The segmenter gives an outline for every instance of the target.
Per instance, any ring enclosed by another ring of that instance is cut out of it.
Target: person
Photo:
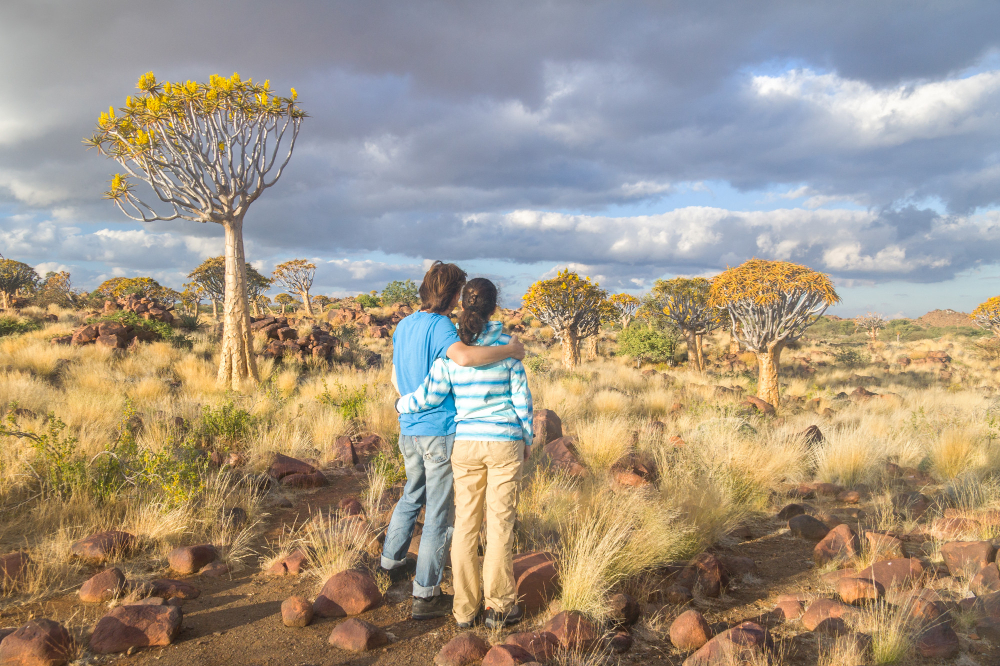
[[[421,413],[401,415],[399,446],[403,456],[407,480],[401,498],[394,508],[383,545],[380,565],[394,583],[413,573],[413,601],[411,617],[420,620],[446,616],[452,612],[452,597],[441,593],[440,585],[453,528],[453,481],[451,459],[455,433],[455,402],[449,399]],[[515,337],[505,346],[475,346],[462,342],[448,316],[457,306],[467,276],[458,266],[436,261],[427,272],[419,289],[421,309],[399,321],[393,336],[393,382],[401,392],[411,392],[421,385],[435,360],[448,358],[460,366],[488,365],[510,358],[524,358],[524,347]],[[416,561],[406,557],[421,508],[426,512]]]
[[[517,484],[523,462],[533,439],[533,414],[532,399],[523,366],[519,360],[509,359],[477,368],[461,366],[453,361],[438,359],[432,366],[429,374],[419,389],[397,400],[397,410],[402,414],[425,413],[453,399],[456,409],[457,431],[451,461],[454,476],[456,513],[451,556],[455,590],[453,614],[460,628],[469,628],[475,624],[483,604],[483,621],[490,628],[515,624],[523,618],[523,611],[516,601],[516,586],[513,574],[512,553]],[[497,307],[497,288],[488,280],[476,277],[464,287],[458,327],[459,338],[467,345],[503,345],[509,337],[502,333],[502,322],[488,320]],[[484,557],[481,567],[478,555],[480,530],[485,506],[487,531]]]

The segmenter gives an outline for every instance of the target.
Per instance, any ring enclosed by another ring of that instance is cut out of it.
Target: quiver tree
[[[292,304],[297,300],[290,295],[286,293],[281,293],[274,297],[275,302],[281,305],[281,314],[284,315],[287,306]]]
[[[70,272],[65,271],[55,272],[49,271],[38,284],[35,299],[37,305],[44,307],[50,304],[55,304],[62,307],[70,307],[74,305],[74,297],[72,289]]]
[[[975,308],[969,317],[980,327],[992,331],[996,336],[1000,337],[1000,296],[995,296],[982,303]]]
[[[221,382],[238,389],[243,380],[258,380],[251,340],[242,226],[249,206],[280,177],[289,160],[305,113],[297,107],[295,89],[288,98],[272,94],[268,82],[243,81],[237,73],[228,78],[213,75],[207,84],[190,81],[183,83],[158,82],[151,72],[141,76],[137,86],[141,94],[127,98],[125,107],[100,114],[96,134],[84,142],[119,163],[126,173],[113,175],[107,196],[131,219],[144,222],[180,219],[222,225],[225,235],[225,272],[224,333],[218,377]],[[138,198],[130,178],[146,182],[156,197],[152,205]]]
[[[211,302],[214,319],[218,316],[217,304],[225,302],[226,276],[224,256],[208,258],[187,276],[201,288],[203,295]],[[271,280],[261,274],[247,262],[244,267],[246,279],[247,300],[256,310],[259,306],[257,302],[262,294],[270,288]]]
[[[180,300],[182,304],[188,311],[193,316],[197,319],[199,312],[201,302],[205,295],[204,289],[197,282],[190,282],[182,285],[184,290],[180,293]]]
[[[658,310],[677,327],[687,342],[689,362],[700,372],[704,371],[705,365],[702,341],[703,337],[720,326],[720,312],[710,304],[711,283],[706,278],[687,278],[679,277],[669,280],[656,280],[648,297],[651,310]]]
[[[567,269],[559,272],[556,278],[541,280],[532,285],[523,299],[523,305],[543,324],[551,327],[562,346],[564,367],[574,368],[580,361],[579,340],[589,332],[599,329],[606,292],[588,278],[583,278]]]
[[[316,269],[315,265],[302,259],[295,259],[277,265],[273,273],[273,279],[290,291],[299,295],[303,303],[307,315],[313,315],[309,292],[313,284]]]
[[[869,312],[864,316],[859,316],[854,319],[855,331],[864,330],[869,339],[869,345],[872,347],[877,340],[881,331],[886,327],[888,321],[883,315]]]
[[[626,329],[634,318],[641,303],[637,298],[628,294],[622,293],[611,295],[607,300],[608,307],[612,309],[615,321],[623,330]]]
[[[829,277],[806,267],[788,262],[753,259],[735,268],[730,268],[712,279],[709,305],[725,309],[729,315],[732,335],[757,357],[759,370],[757,396],[777,408],[779,401],[778,372],[781,351],[785,345],[799,338],[829,307],[840,300]]]
[[[312,298],[314,304],[320,312],[323,312],[326,308],[331,302],[331,299],[327,296],[323,295],[319,295]]]
[[[145,297],[161,298],[164,294],[165,290],[156,280],[150,277],[136,277],[132,278],[116,277],[101,283],[93,292],[107,299],[117,299],[131,294],[135,294]]]
[[[0,257],[0,294],[4,309],[10,310],[11,300],[14,296],[33,292],[38,285],[39,277],[35,270],[27,264],[14,260]]]

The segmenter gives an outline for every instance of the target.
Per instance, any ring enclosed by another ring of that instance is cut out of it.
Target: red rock
[[[767,416],[773,416],[775,413],[775,407],[769,403],[755,396],[748,396],[741,405],[754,408],[757,412]]]
[[[30,556],[25,552],[13,552],[0,557],[0,589],[8,588],[23,581],[28,573],[28,567],[30,563]]]
[[[913,591],[900,605],[910,608],[910,616],[918,626],[928,627],[932,624],[936,624],[944,622],[950,624],[950,614],[947,607],[936,592],[929,588],[923,588],[917,591]]]
[[[125,349],[125,342],[119,337],[112,335],[101,335],[95,341],[97,346],[112,349]]]
[[[308,563],[308,556],[301,550],[297,549],[275,563],[265,572],[269,575],[298,575]]]
[[[810,499],[815,497],[815,490],[809,485],[803,483],[794,488],[788,490],[786,494],[790,497],[800,499]]]
[[[364,515],[364,510],[362,505],[358,499],[351,497],[349,498],[345,498],[340,501],[339,506],[340,511],[345,515]]]
[[[209,544],[179,547],[170,552],[168,556],[168,563],[171,570],[182,575],[195,573],[208,564],[217,560],[219,555],[215,547]]]
[[[971,535],[977,533],[980,528],[979,522],[971,518],[965,517],[945,517],[939,519],[934,522],[930,531],[931,534],[941,539],[956,539],[966,535]]]
[[[282,485],[286,487],[299,488],[314,488],[323,487],[330,484],[324,473],[317,471],[307,474],[291,474],[284,477],[281,480]]]
[[[368,574],[353,570],[347,570],[333,576],[327,580],[313,605],[315,615],[322,617],[342,617],[348,615],[357,615],[378,606],[382,600],[382,596],[374,580]]]
[[[229,574],[229,567],[225,563],[217,561],[209,564],[199,570],[198,575],[213,578],[222,578]]]
[[[797,598],[787,596],[778,600],[774,611],[785,621],[795,620],[800,618],[804,614],[805,610],[804,602]]]
[[[587,472],[586,468],[579,463],[578,457],[574,441],[571,437],[561,437],[543,446],[544,455],[553,467],[572,476],[585,476]]]
[[[434,662],[435,666],[468,666],[481,663],[483,659],[490,650],[490,645],[478,635],[472,632],[467,632],[457,636],[442,647],[435,657]]]
[[[851,632],[849,625],[841,618],[837,617],[831,617],[823,620],[813,629],[813,633],[836,637],[843,636]]]
[[[774,646],[768,632],[754,622],[745,622],[735,627],[723,632],[713,638],[683,662],[683,666],[725,666],[746,663],[757,660]]]
[[[829,599],[819,599],[811,604],[802,618],[802,624],[807,630],[812,631],[823,621],[829,618],[842,618],[852,615],[857,612],[856,609],[837,601]]]
[[[780,510],[776,516],[778,520],[786,521],[793,517],[805,514],[806,510],[802,505],[793,503],[786,506]]]
[[[97,339],[99,335],[97,327],[92,325],[88,325],[79,329],[73,333],[72,340],[72,345],[84,345],[94,343]]]
[[[194,599],[200,596],[200,590],[197,588],[183,581],[168,579],[156,579],[149,582],[149,590],[151,595],[162,598],[166,600],[173,599],[178,599],[187,600]]]
[[[308,626],[312,620],[313,616],[313,609],[312,605],[308,600],[301,596],[296,595],[288,598],[283,601],[281,605],[281,611],[282,621],[285,626],[298,628]]]
[[[611,619],[619,626],[630,626],[635,623],[639,619],[641,612],[638,602],[630,595],[623,593],[617,593],[608,598],[608,604],[611,610]]]
[[[517,666],[525,664],[533,663],[535,660],[533,655],[517,645],[501,644],[492,647],[488,652],[481,662],[483,666]]]
[[[798,435],[804,440],[806,444],[810,446],[822,443],[825,439],[820,429],[817,425],[811,425]]]
[[[312,465],[279,453],[275,453],[268,471],[269,476],[275,479],[280,480],[292,474],[310,474],[317,471]]]
[[[670,626],[668,632],[672,644],[679,649],[687,651],[697,650],[707,643],[712,638],[712,630],[702,614],[696,610],[688,610],[677,617]]]
[[[959,638],[949,624],[937,624],[926,629],[919,637],[917,643],[917,650],[924,658],[949,659],[955,656],[959,650]]]
[[[620,629],[615,632],[607,642],[607,643],[613,653],[620,654],[626,652],[632,647],[633,639],[630,633],[624,629]]]
[[[341,460],[348,465],[352,466],[359,463],[359,459],[353,445],[351,437],[347,436],[339,436],[334,445],[334,458]]]
[[[878,583],[870,579],[846,577],[840,579],[837,584],[837,593],[846,604],[856,604],[860,602],[875,601],[885,595],[885,588]]]
[[[350,618],[336,626],[328,638],[329,644],[344,650],[358,652],[371,650],[388,644],[389,640],[385,630],[356,618]]]
[[[161,605],[124,605],[116,608],[99,620],[90,639],[89,648],[92,652],[102,654],[124,652],[133,647],[168,646],[179,632],[181,625],[181,611],[173,606]]]
[[[911,558],[902,558],[879,562],[854,574],[858,578],[872,579],[880,584],[887,590],[909,584],[919,580],[923,572],[923,567],[918,560]]]
[[[535,661],[544,663],[553,659],[559,646],[558,641],[554,634],[544,631],[539,632],[526,632],[511,634],[504,640],[504,644],[518,646],[533,655]]]
[[[109,530],[92,535],[76,542],[71,545],[71,553],[76,557],[96,563],[100,563],[115,557],[128,555],[135,548],[137,541],[133,535],[122,531]]]
[[[848,490],[842,492],[837,495],[837,500],[843,503],[852,504],[856,504],[860,502],[861,496],[859,492],[854,490]]]
[[[88,579],[81,587],[78,593],[80,600],[86,603],[102,603],[118,597],[122,592],[127,581],[121,570],[116,567],[104,571]]]
[[[560,438],[563,436],[561,421],[554,411],[548,410],[535,410],[533,414],[533,431],[534,435],[533,444],[544,446],[551,442]]]
[[[380,436],[376,434],[369,434],[359,440],[355,447],[356,450],[359,456],[371,455],[379,452],[383,447],[383,442]]]
[[[57,622],[47,619],[30,620],[30,622],[9,634],[0,643],[0,663],[4,666],[61,666],[67,663],[73,655],[73,640],[64,626]]]
[[[968,541],[966,542],[950,542],[940,546],[940,551],[945,564],[952,576],[971,576],[996,559],[997,549],[990,541]]]
[[[900,512],[905,513],[915,519],[921,517],[931,505],[931,500],[919,492],[909,492],[905,493],[900,493],[892,497],[892,503],[895,509]]]
[[[675,583],[664,589],[662,593],[663,599],[668,603],[679,605],[683,605],[688,603],[693,600],[693,595],[690,589],[682,585]]]
[[[876,532],[866,531],[865,537],[869,544],[870,551],[877,554],[876,556],[878,561],[904,558],[902,542],[898,539],[890,535]]]
[[[542,609],[558,594],[559,586],[559,575],[555,565],[555,556],[540,551],[514,555],[513,568],[519,602],[526,613],[532,613]]]
[[[791,518],[788,522],[788,526],[791,533],[794,536],[817,542],[821,541],[829,533],[830,528],[817,519],[807,515],[798,515]]]
[[[971,581],[970,589],[977,595],[993,592],[1000,592],[1000,570],[995,562],[988,564],[981,569]]]
[[[706,597],[718,597],[721,593],[723,587],[728,584],[729,580],[721,560],[712,553],[703,552],[694,559],[680,574],[677,583],[689,589],[700,588]]]
[[[819,496],[835,497],[845,490],[836,484],[821,482],[822,483],[816,483],[814,487],[815,491]]]
[[[860,543],[858,537],[848,525],[844,524],[836,527],[828,532],[815,546],[813,552],[813,560],[821,566],[833,561],[848,560],[856,556],[860,551]]]
[[[578,649],[586,651],[600,638],[600,633],[593,623],[581,614],[571,611],[562,611],[552,618],[543,626],[542,631],[552,633],[563,648],[571,650]]]

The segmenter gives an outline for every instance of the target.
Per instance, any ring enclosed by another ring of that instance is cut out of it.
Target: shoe
[[[484,623],[487,628],[492,629],[502,626],[511,626],[520,623],[524,617],[523,610],[517,603],[506,613],[502,613],[491,608],[486,608],[484,615]]]
[[[390,569],[386,569],[380,566],[379,568],[387,575],[393,584],[398,583],[411,577],[415,574],[417,564],[416,560],[409,558],[405,558],[402,564],[396,567]]]
[[[455,621],[459,629],[471,629],[476,626],[482,623],[483,617],[483,613],[481,606],[473,619],[467,622],[461,622]]]
[[[424,620],[444,617],[452,613],[453,603],[453,595],[440,594],[436,596],[428,598],[414,597],[411,615],[412,619],[417,620]]]

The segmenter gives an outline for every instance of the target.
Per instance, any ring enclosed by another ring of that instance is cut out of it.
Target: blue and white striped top
[[[533,439],[533,410],[532,399],[524,369],[520,361],[508,359],[492,364],[475,368],[461,366],[448,359],[439,358],[432,365],[428,376],[417,390],[400,398],[397,402],[397,410],[403,414],[419,412],[440,405],[450,393],[454,393],[456,412],[456,440],[513,441],[523,440],[529,447]],[[502,322],[491,321],[476,341],[479,346],[506,345],[510,337],[502,333]]]

